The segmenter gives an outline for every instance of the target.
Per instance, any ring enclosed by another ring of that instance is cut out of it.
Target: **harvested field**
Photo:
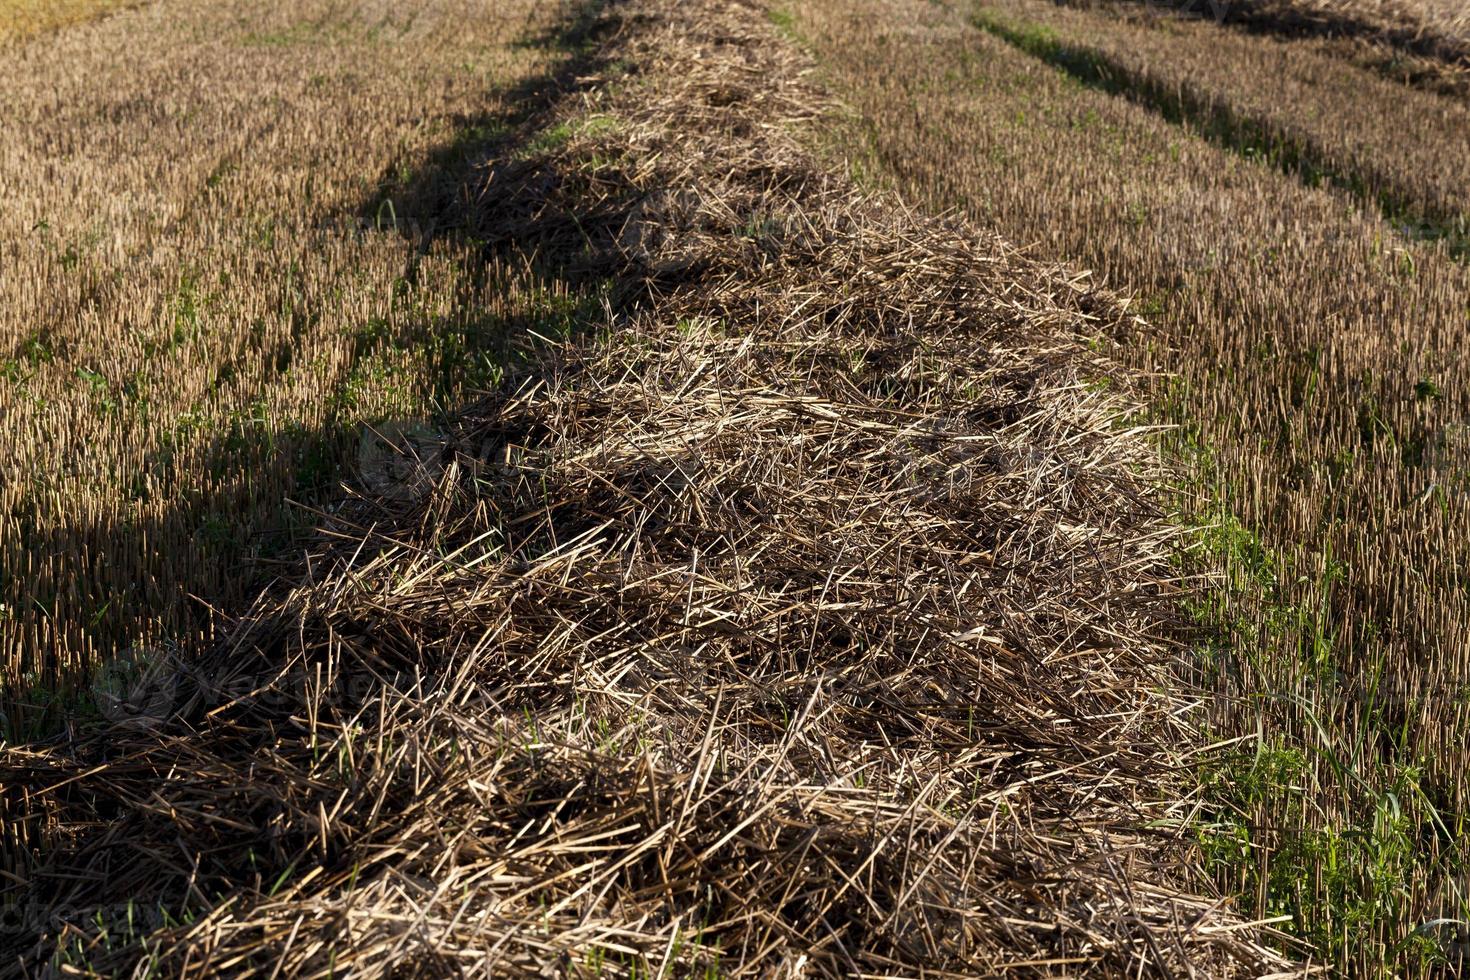
[[[1226,44],[1240,43],[1230,39],[1242,33],[1287,42],[1286,49],[1310,62],[1322,57],[1339,60],[1401,84],[1463,99],[1470,96],[1470,21],[1460,0],[1450,0],[1443,6],[1428,1],[1402,4],[1324,0],[1189,0],[1182,3],[1160,3],[1155,0],[1056,0],[1057,6],[1099,12],[1169,30],[1197,31],[1223,39]],[[1258,44],[1257,57],[1272,48]]]
[[[26,37],[80,22],[129,6],[136,6],[141,0],[0,0],[0,43]]]
[[[1460,0],[1241,0],[1230,5],[1223,20],[1257,29],[1289,33],[1361,38],[1470,68],[1470,12]]]
[[[1231,151],[1264,160],[1310,186],[1332,185],[1344,190],[1411,238],[1444,239],[1460,253],[1470,249],[1470,154],[1470,100],[1449,99],[1375,75],[1324,52],[1305,50],[1298,44],[1224,30],[1211,22],[1152,9],[1152,17],[1116,16],[1116,9],[1097,11],[1072,10],[1044,0],[999,0],[976,7],[977,23],[1030,54],[1056,66],[1083,83],[1134,102]]]
[[[631,0],[601,13],[556,102],[515,123],[477,169],[434,197],[432,250],[473,241],[466,269],[526,269],[547,293],[577,300],[561,331],[530,321],[508,335],[503,374],[403,459],[402,479],[367,484],[320,516],[304,557],[198,657],[148,665],[104,720],[0,752],[7,905],[21,914],[15,953],[25,969],[124,974],[703,976],[1253,975],[1292,968],[1188,869],[1196,699],[1176,682],[1178,599],[1150,445],[1127,374],[1098,354],[1098,337],[1131,329],[1128,313],[1081,275],[1038,264],[964,222],[927,219],[820,167],[805,148],[828,103],[756,4]]]
[[[1180,518],[1200,528],[1182,562],[1222,576],[1197,606],[1197,663],[1217,692],[1211,731],[1235,749],[1202,765],[1201,843],[1222,884],[1259,916],[1286,916],[1288,928],[1352,975],[1422,975],[1460,968],[1466,947],[1467,695],[1470,688],[1470,429],[1470,383],[1466,363],[1470,277],[1452,238],[1425,239],[1364,190],[1396,184],[1426,204],[1445,175],[1463,176],[1448,148],[1464,138],[1459,101],[1407,88],[1391,91],[1377,75],[1188,18],[1132,18],[1120,6],[1082,10],[1022,0],[967,4],[814,2],[791,8],[790,27],[816,49],[831,88],[851,105],[851,129],[834,147],[861,173],[932,209],[954,208],[1043,254],[1099,270],[1109,285],[1131,295],[1149,326],[1117,336],[1116,355],[1160,377],[1152,398],[1159,419],[1179,426],[1166,447],[1180,464]],[[1311,147],[1343,180],[1318,180],[1289,146]],[[1220,133],[1219,113],[1265,121],[1269,127]],[[1390,145],[1380,120],[1394,119],[1399,154],[1375,152]]]
[[[523,0],[197,0],[39,5],[0,1],[0,439],[0,972],[25,976],[1300,976],[1426,977],[1464,973],[1470,941],[1470,72],[1462,10],[1405,0],[1240,0],[1217,16],[1129,0],[625,0],[549,5]]]
[[[1460,0],[1187,0],[1181,3],[1159,3],[1148,0],[1056,0],[1057,5],[1090,10],[1108,10],[1128,16],[1173,18],[1181,13],[1233,28],[1316,44],[1319,49],[1346,56],[1413,84],[1446,85],[1462,91],[1470,64],[1470,12]]]
[[[284,501],[327,502],[358,459],[364,423],[427,422],[499,368],[484,356],[509,322],[565,317],[569,299],[548,296],[520,270],[466,264],[474,244],[429,237],[418,221],[440,183],[454,177],[528,94],[513,89],[545,74],[563,53],[523,41],[557,18],[545,4],[442,0],[415,5],[321,2],[153,4],[7,48],[0,62],[0,197],[0,442],[8,448],[0,467],[0,674],[9,697],[0,708],[11,734],[55,724],[115,650],[194,652],[214,634],[216,606],[248,603],[310,516]]]

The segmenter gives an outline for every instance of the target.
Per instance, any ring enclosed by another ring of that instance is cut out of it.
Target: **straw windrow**
[[[337,975],[520,973],[692,975],[1246,974],[1285,968],[1217,901],[1192,894],[1177,865],[1189,800],[1175,801],[1191,706],[1172,678],[1170,573],[1151,491],[1151,453],[1086,340],[1131,324],[1112,299],[963,225],[914,216],[814,164],[800,134],[828,105],[754,5],[634,0],[601,14],[584,76],[461,196],[447,214],[500,256],[533,256],[579,290],[606,281],[604,310],[565,336],[525,333],[514,372],[411,460],[412,482],[350,499],[328,516],[295,585],[266,596],[212,656],[153,675],[148,719],[0,755],[8,844],[38,927],[18,952],[29,966],[67,961],[106,973]]]

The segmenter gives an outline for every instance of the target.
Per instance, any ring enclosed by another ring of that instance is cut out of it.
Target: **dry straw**
[[[1083,337],[1122,318],[1110,300],[962,226],[914,217],[815,166],[796,135],[826,104],[804,80],[807,66],[750,5],[636,0],[602,14],[587,75],[485,175],[467,220],[485,241],[562,261],[564,275],[617,275],[616,301],[584,335],[520,338],[523,368],[454,423],[437,453],[433,492],[354,499],[329,518],[294,587],[266,598],[214,654],[167,675],[168,717],[0,755],[6,840],[19,901],[42,923],[20,955],[34,967],[62,951],[100,971],[299,976],[550,972],[568,975],[1237,975],[1287,969],[1217,901],[1191,894],[1174,863],[1189,802],[1171,802],[1191,703],[1171,684],[1170,587],[1142,435],[1121,422],[1126,405],[1086,383],[1100,370]]]

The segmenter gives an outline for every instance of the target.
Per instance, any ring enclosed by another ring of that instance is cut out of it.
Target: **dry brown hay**
[[[1105,369],[1083,343],[1090,332],[1126,325],[1115,303],[961,225],[925,220],[861,195],[805,155],[796,133],[824,104],[755,5],[636,0],[603,14],[600,46],[582,82],[487,174],[468,221],[487,241],[561,260],[566,275],[617,274],[621,285],[602,322],[574,338],[523,336],[521,368],[445,432],[432,492],[361,496],[324,520],[321,541],[292,589],[266,598],[212,657],[159,674],[138,703],[173,705],[166,716],[3,752],[0,772],[13,904],[29,919],[21,962],[169,974],[885,976],[1254,974],[1287,968],[1217,901],[1191,894],[1177,867],[1190,702],[1171,679],[1172,592],[1145,439],[1121,422],[1129,405],[1087,383]]]

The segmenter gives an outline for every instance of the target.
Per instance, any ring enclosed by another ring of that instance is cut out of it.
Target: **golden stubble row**
[[[551,5],[450,0],[416,4],[241,1],[225,3],[156,3],[6,47],[0,65],[0,338],[0,669],[10,689],[44,689],[75,680],[109,652],[139,644],[188,644],[208,630],[210,606],[246,598],[261,576],[240,563],[266,553],[293,516],[284,501],[330,487],[363,421],[428,413],[436,382],[430,355],[406,338],[478,330],[516,305],[516,288],[461,261],[469,244],[414,235],[412,198],[437,178],[435,168],[472,166],[472,154],[441,154],[466,134],[483,143],[511,104],[496,94],[544,73],[556,50],[530,43],[559,12]]]

